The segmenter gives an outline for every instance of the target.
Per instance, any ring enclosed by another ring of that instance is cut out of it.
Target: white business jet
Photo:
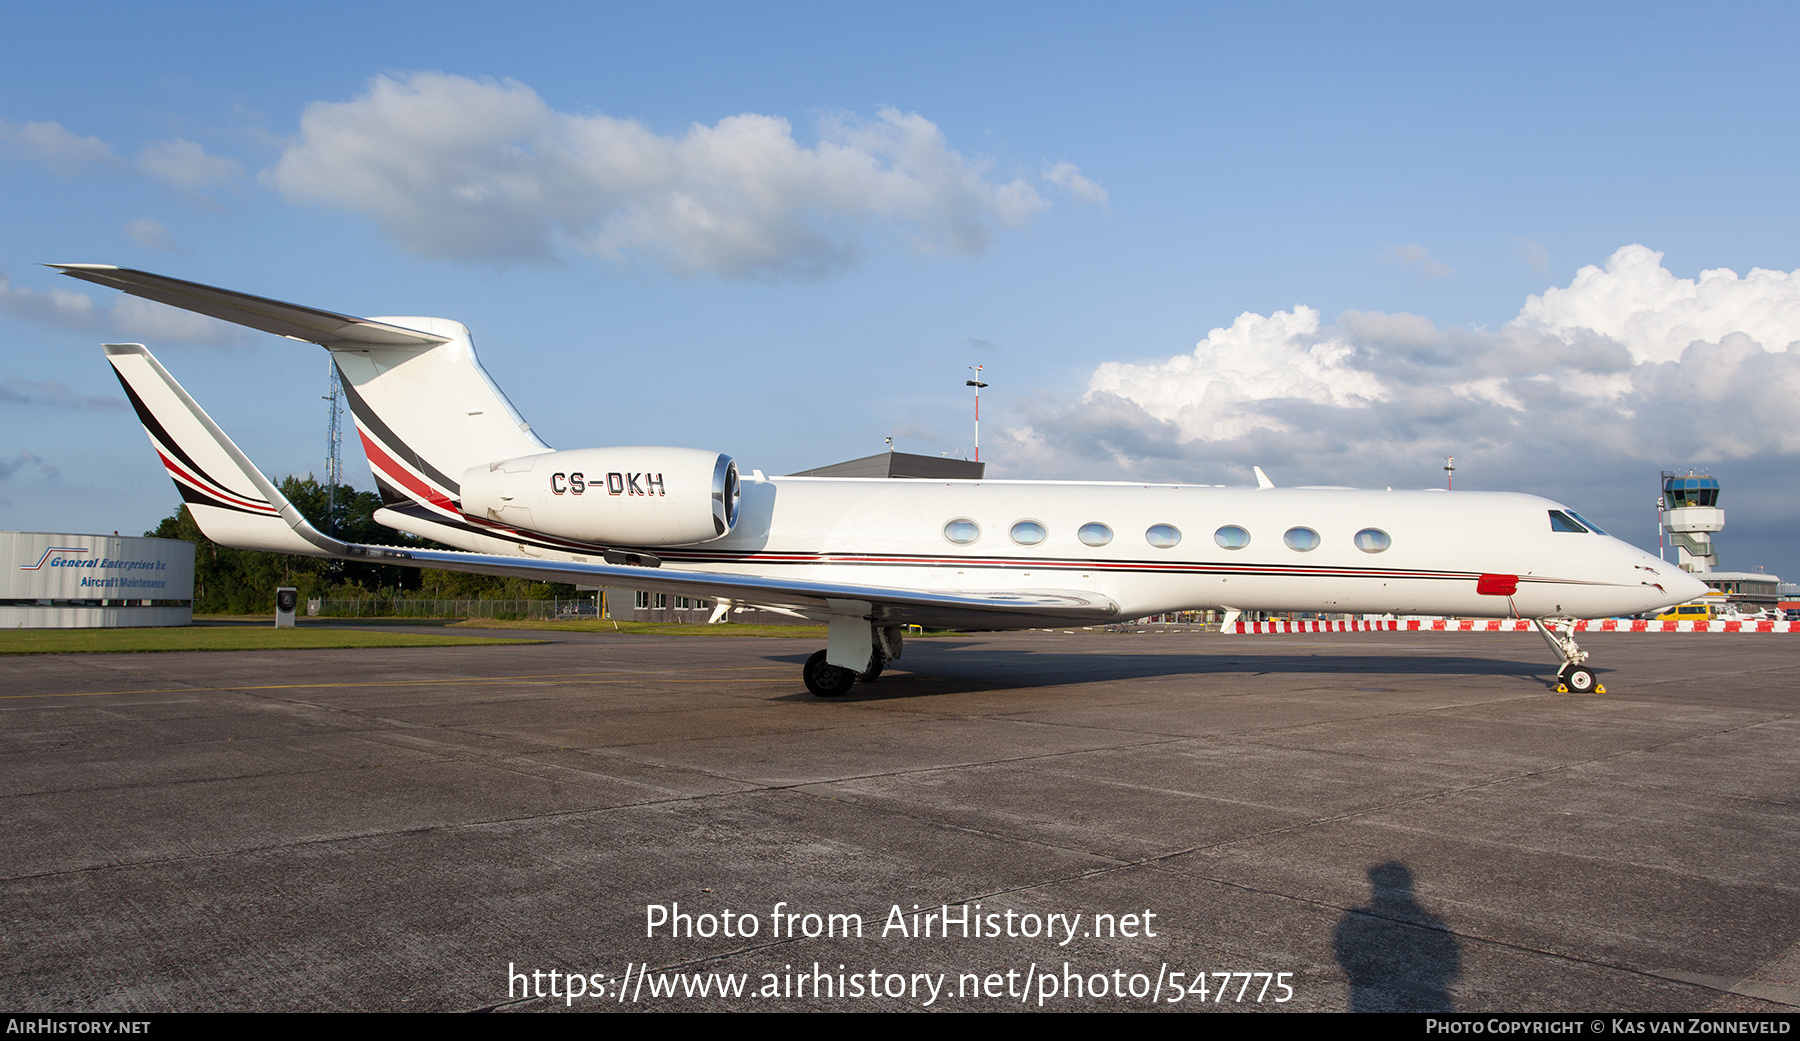
[[[827,645],[804,665],[803,682],[817,696],[839,696],[901,656],[905,625],[994,630],[1102,623],[1185,609],[1424,614],[1532,618],[1560,660],[1559,681],[1570,692],[1595,690],[1596,677],[1574,640],[1571,619],[1643,612],[1689,601],[1707,591],[1700,580],[1610,536],[1562,504],[1526,494],[1286,488],[1228,488],[1129,483],[748,477],[722,453],[675,447],[613,447],[555,451],[539,440],[481,368],[464,325],[437,317],[355,318],[110,265],[53,265],[65,274],[187,310],[325,347],[332,354],[385,505],[374,517],[399,531],[461,548],[463,552],[344,543],[315,530],[141,344],[109,344],[104,348],[166,469],[207,537],[231,547],[642,590],[764,606],[828,623]]]

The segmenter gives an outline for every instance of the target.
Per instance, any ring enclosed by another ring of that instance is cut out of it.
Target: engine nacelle
[[[551,452],[500,461],[470,468],[461,476],[461,511],[472,518],[561,537],[611,546],[675,546],[711,541],[729,533],[737,522],[740,492],[736,465],[729,457],[715,452],[671,447],[616,447]]]

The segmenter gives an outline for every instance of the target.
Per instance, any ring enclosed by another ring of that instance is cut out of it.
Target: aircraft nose
[[[1672,596],[1679,596],[1684,603],[1698,598],[1710,592],[1710,588],[1699,577],[1684,571],[1678,571],[1663,583]]]

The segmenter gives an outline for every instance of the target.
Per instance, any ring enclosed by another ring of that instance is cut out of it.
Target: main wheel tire
[[[803,668],[803,680],[808,690],[817,696],[827,698],[841,696],[848,693],[858,677],[850,670],[829,664],[826,660],[827,651],[821,650],[810,657]]]
[[[1597,679],[1593,670],[1585,666],[1578,665],[1567,668],[1561,677],[1563,685],[1572,693],[1581,694],[1586,694],[1594,692],[1597,686]]]
[[[873,682],[880,677],[884,669],[885,664],[878,656],[868,670],[857,675],[857,681],[865,683]]]

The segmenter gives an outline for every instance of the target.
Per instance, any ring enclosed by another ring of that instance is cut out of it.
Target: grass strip
[[[146,653],[150,652],[429,647],[542,643],[536,640],[447,635],[399,633],[352,629],[276,629],[271,626],[262,628],[250,627],[74,629],[30,629],[0,630],[0,654]]]

